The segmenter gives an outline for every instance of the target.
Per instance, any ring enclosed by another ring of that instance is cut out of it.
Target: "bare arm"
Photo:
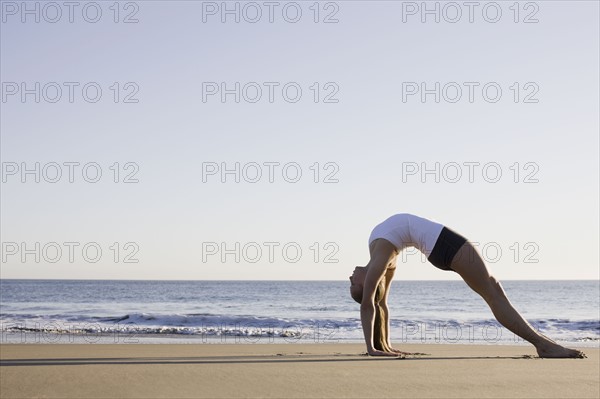
[[[363,297],[361,303],[361,320],[367,351],[371,355],[377,355],[382,356],[389,355],[394,356],[394,354],[374,349],[373,336],[375,316],[375,305],[374,301],[377,286],[384,276],[386,272],[388,264],[395,255],[395,249],[392,244],[383,240],[376,244],[372,254],[363,288]]]
[[[375,314],[375,307],[373,302],[365,301],[364,298],[361,307],[361,320],[365,341],[367,348],[367,352],[370,354],[374,354],[376,351],[373,345],[373,334]]]
[[[388,349],[392,349],[390,337],[390,332],[391,330],[390,325],[389,310],[387,302],[391,283],[395,272],[395,268],[391,268],[386,270],[385,277],[385,288],[383,300],[381,301],[380,305],[382,309],[384,317],[385,331],[384,342],[387,342]]]

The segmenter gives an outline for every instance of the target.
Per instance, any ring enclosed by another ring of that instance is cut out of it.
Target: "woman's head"
[[[350,286],[350,294],[353,299],[360,304],[362,300],[363,291],[363,287],[366,274],[366,267],[357,266],[354,270],[353,274],[349,277],[351,285]]]
[[[366,267],[357,266],[354,270],[353,275],[349,277],[351,283],[350,288],[350,295],[359,305],[362,301],[363,293],[363,288],[366,275],[367,269]],[[383,281],[381,281],[376,290],[375,299],[375,303],[379,303],[383,297],[384,289]]]

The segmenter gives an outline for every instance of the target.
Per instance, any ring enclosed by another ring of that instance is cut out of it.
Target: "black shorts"
[[[444,226],[441,232],[428,259],[432,264],[442,270],[446,270],[451,271],[451,263],[454,257],[463,244],[467,241],[466,238]]]

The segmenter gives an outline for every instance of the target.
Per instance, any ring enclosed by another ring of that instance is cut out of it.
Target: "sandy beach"
[[[166,397],[201,398],[282,397],[288,398],[321,397],[353,398],[366,397],[425,398],[498,398],[502,397],[525,398],[598,398],[600,394],[600,364],[599,349],[583,347],[588,359],[536,359],[534,349],[527,346],[475,345],[402,345],[403,350],[427,354],[398,359],[371,358],[363,355],[364,347],[360,344],[208,344],[109,345],[49,344],[39,345],[5,344],[0,346],[0,397],[5,398],[162,398]]]

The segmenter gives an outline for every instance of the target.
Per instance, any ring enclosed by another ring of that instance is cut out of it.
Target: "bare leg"
[[[576,358],[585,357],[583,353],[579,351],[563,347],[536,331],[518,312],[509,301],[501,285],[494,277],[490,275],[481,257],[470,243],[466,242],[457,253],[450,267],[461,276],[465,282],[487,302],[495,317],[502,325],[520,337],[526,340],[535,346],[540,357]]]

